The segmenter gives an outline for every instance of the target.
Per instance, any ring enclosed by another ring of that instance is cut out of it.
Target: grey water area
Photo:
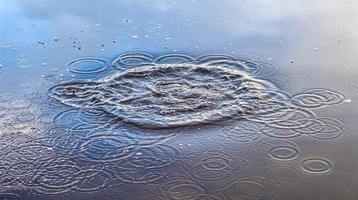
[[[166,0],[143,1],[139,0],[75,0],[69,1],[51,0],[0,0],[0,200],[208,200],[358,200],[358,57],[358,2],[354,0],[290,0],[284,1],[262,0],[184,0],[180,1]]]

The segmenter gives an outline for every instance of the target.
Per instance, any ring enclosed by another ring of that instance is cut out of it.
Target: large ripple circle
[[[83,81],[69,82],[58,85],[50,89],[50,95],[65,104],[76,107],[86,107],[100,109],[121,119],[125,122],[133,123],[140,126],[148,128],[166,128],[213,122],[247,113],[262,99],[261,91],[273,89],[275,87],[266,81],[257,79],[250,76],[244,72],[233,68],[220,66],[203,64],[156,64],[130,68],[97,81]]]

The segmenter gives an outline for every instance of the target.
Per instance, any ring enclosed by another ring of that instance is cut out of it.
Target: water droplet
[[[37,43],[43,46],[47,44],[43,41],[40,41]]]
[[[126,23],[131,23],[133,21],[129,19],[124,19],[123,22]]]

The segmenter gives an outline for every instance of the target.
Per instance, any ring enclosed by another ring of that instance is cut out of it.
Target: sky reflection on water
[[[106,174],[102,171],[92,176],[93,170],[101,170],[98,161],[109,159],[115,163],[107,172],[112,173],[124,170],[121,174],[116,174],[115,181],[109,181],[107,191],[96,192],[91,198],[111,199],[114,195],[129,198],[132,194],[151,199],[187,199],[235,199],[240,196],[250,200],[262,198],[279,200],[298,199],[325,199],[354,200],[358,195],[355,190],[357,183],[357,124],[358,75],[356,55],[358,51],[358,12],[358,1],[291,0],[285,1],[261,0],[185,0],[181,1],[157,0],[152,1],[132,0],[121,0],[89,1],[75,0],[70,2],[58,0],[0,0],[0,94],[8,93],[20,99],[24,95],[36,103],[28,105],[19,100],[12,102],[3,95],[0,104],[4,110],[0,112],[0,125],[4,126],[13,120],[21,124],[24,133],[31,132],[53,134],[42,138],[26,138],[30,140],[19,147],[5,143],[0,147],[5,153],[10,152],[6,162],[13,160],[11,156],[18,156],[32,144],[41,150],[46,159],[56,152],[60,158],[53,161],[55,168],[63,155],[74,156],[73,160],[62,161],[67,167],[78,161],[85,165],[94,161],[98,168],[85,171],[91,180],[77,185],[75,191],[57,196],[38,196],[26,191],[12,191],[8,185],[20,180],[13,180],[0,172],[0,182],[8,193],[0,194],[0,198],[28,199],[89,199],[85,192],[94,180],[102,188],[101,181],[107,183]],[[243,122],[235,128],[228,126],[199,127],[189,133],[184,130],[169,130],[165,136],[149,131],[121,128],[111,119],[92,111],[74,111],[51,102],[42,103],[42,97],[35,95],[48,89],[49,84],[61,77],[65,80],[82,78],[73,73],[69,62],[86,57],[97,58],[100,63],[110,62],[120,54],[132,51],[143,51],[155,56],[173,53],[181,53],[195,57],[210,53],[227,54],[273,63],[279,68],[276,73],[264,78],[277,84],[282,91],[291,94],[289,102],[298,102],[315,92],[314,97],[331,90],[339,92],[339,105],[325,107],[335,98],[326,98],[327,102],[312,108],[319,117],[320,124],[292,131],[267,131],[262,124]],[[42,183],[36,187],[27,182],[20,183],[42,193],[58,193],[56,186],[46,187],[42,184],[51,183],[51,165],[42,163],[39,174],[31,178]],[[303,132],[316,132],[326,123],[331,126],[322,133],[311,135]],[[72,176],[78,173],[75,168],[67,169],[63,173],[72,173],[70,181],[78,183]],[[109,127],[124,135],[119,136],[101,130]],[[18,172],[15,165],[2,171]],[[17,127],[8,126],[0,129],[3,132]],[[328,88],[324,90],[305,91],[313,88]],[[38,155],[31,151],[25,158]],[[42,125],[33,127],[33,120]],[[5,136],[6,140],[13,141],[12,137]],[[158,183],[162,177],[170,178]],[[147,180],[154,181],[149,184],[143,184]],[[142,155],[144,160],[135,160]],[[123,163],[122,159],[128,159],[128,163]],[[186,179],[188,174],[193,180]],[[49,107],[52,112],[45,112]],[[100,128],[95,126],[106,124]]]

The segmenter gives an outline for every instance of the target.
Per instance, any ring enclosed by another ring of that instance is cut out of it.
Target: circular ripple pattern
[[[292,99],[294,104],[302,107],[311,108],[319,108],[324,107],[328,105],[332,105],[342,103],[344,102],[345,98],[342,94],[330,90],[318,88],[319,89],[311,89],[304,92],[300,94],[295,95]]]
[[[276,160],[280,160],[284,161],[296,159],[300,154],[300,150],[299,146],[295,143],[288,140],[284,140],[280,139],[281,140],[270,140],[264,141],[260,143],[256,146],[257,152],[258,150],[260,154],[265,155],[266,155],[271,158]]]
[[[319,174],[323,174],[331,172],[333,167],[334,166],[332,162],[327,159],[321,158],[307,158],[309,159],[305,159],[300,162],[300,166],[303,171],[310,173]]]
[[[70,61],[67,65],[69,69],[68,70],[73,73],[82,74],[89,74],[98,73],[104,71],[108,66],[108,65],[107,61],[99,58],[95,58],[90,57],[86,58],[81,58]]]

